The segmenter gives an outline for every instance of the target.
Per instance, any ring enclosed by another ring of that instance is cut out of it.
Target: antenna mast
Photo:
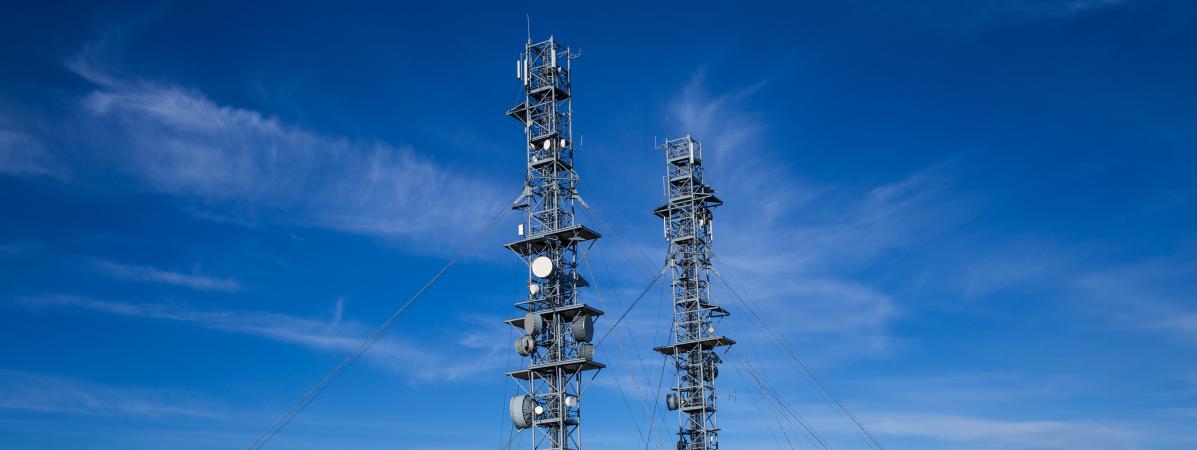
[[[575,221],[575,203],[579,178],[573,168],[574,150],[572,137],[571,62],[573,56],[570,49],[551,38],[535,44],[529,39],[517,65],[517,77],[524,85],[524,99],[506,113],[523,124],[525,131],[526,170],[524,192],[512,207],[525,212],[525,219],[518,229],[520,240],[507,244],[529,267],[528,297],[514,305],[525,315],[506,322],[525,333],[515,344],[515,350],[527,359],[527,368],[507,373],[518,381],[526,392],[509,400],[513,425],[520,429],[533,428],[533,450],[578,450],[582,449],[580,402],[584,372],[601,369],[604,365],[594,361],[594,321],[603,312],[581,302],[578,290],[589,285],[577,271],[580,245],[593,245],[599,234]]]
[[[705,184],[702,163],[702,147],[700,142],[687,135],[677,139],[667,139],[660,147],[665,152],[666,172],[664,183],[667,203],[653,211],[663,221],[665,238],[669,245],[668,261],[674,306],[673,343],[653,349],[673,359],[677,381],[665,400],[668,409],[678,411],[679,421],[677,450],[718,450],[718,429],[716,417],[716,398],[715,381],[721,359],[717,353],[718,348],[733,345],[734,341],[716,333],[715,323],[728,315],[727,311],[713,302],[710,293],[711,250],[710,245],[713,238],[712,209],[723,204],[714,194],[714,189]]]

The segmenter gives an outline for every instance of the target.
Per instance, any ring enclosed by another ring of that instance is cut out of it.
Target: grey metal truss
[[[716,333],[715,324],[729,313],[713,302],[710,293],[712,262],[711,244],[713,237],[712,209],[722,204],[711,187],[705,183],[702,162],[702,147],[700,142],[687,135],[677,139],[668,139],[660,147],[665,152],[666,172],[664,181],[667,203],[653,211],[663,220],[664,234],[669,246],[668,263],[670,269],[674,314],[671,344],[653,349],[673,359],[677,381],[665,400],[669,410],[678,410],[679,420],[677,450],[718,450],[718,432],[715,383],[721,359],[716,351],[735,342]]]
[[[520,229],[521,239],[506,245],[529,265],[528,297],[514,305],[525,315],[506,322],[526,333],[516,344],[518,353],[527,357],[527,367],[506,374],[520,381],[527,394],[512,398],[511,405],[513,423],[520,428],[533,428],[532,449],[577,450],[582,448],[580,401],[584,372],[604,368],[594,360],[593,322],[602,312],[581,302],[578,291],[589,284],[578,274],[579,246],[591,246],[600,234],[574,221],[579,178],[574,169],[574,149],[572,135],[571,62],[575,54],[551,37],[537,44],[529,40],[517,64],[517,75],[524,85],[524,100],[506,112],[524,125],[526,140],[526,171],[524,192],[513,208],[526,212],[525,220]],[[534,262],[541,258],[551,261],[551,274],[541,277],[533,270]]]

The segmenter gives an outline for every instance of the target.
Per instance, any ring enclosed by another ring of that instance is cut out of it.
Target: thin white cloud
[[[691,79],[677,97],[673,99],[667,107],[672,119],[676,119],[676,124],[671,127],[672,138],[693,133],[695,138],[703,142],[706,155],[715,157],[720,163],[731,155],[741,156],[751,151],[749,146],[767,127],[759,117],[743,109],[740,103],[746,100],[765,86],[767,82],[763,80],[749,87],[718,94],[711,94],[705,87],[705,71],[699,71]]]
[[[1098,423],[1046,420],[1003,420],[957,415],[915,414],[888,414],[873,419],[870,429],[882,435],[925,437],[943,441],[985,448],[1066,449],[1132,449],[1137,448],[1133,443],[1135,432],[1119,426]]]
[[[0,409],[41,412],[109,416],[131,416],[151,418],[189,417],[202,418],[218,418],[211,407],[180,393],[168,390],[125,387],[99,384],[77,379],[18,371],[0,369]]]
[[[982,6],[971,9],[961,9],[965,12],[972,11],[977,16],[975,20],[989,20],[995,23],[1022,21],[1041,19],[1054,19],[1071,17],[1131,2],[1130,0],[1016,0],[1015,1],[987,2]]]
[[[80,102],[90,124],[119,138],[101,155],[112,160],[126,174],[150,190],[194,200],[207,215],[230,215],[230,222],[258,222],[328,228],[346,232],[391,237],[459,236],[474,231],[478,224],[510,198],[482,175],[462,173],[419,154],[411,148],[325,135],[286,123],[256,111],[218,104],[199,91],[162,83],[123,79],[98,69],[86,52],[67,64],[72,71],[98,86]],[[421,240],[432,247],[445,240]]]
[[[316,350],[347,353],[356,347],[371,329],[360,323],[341,318],[343,306],[338,302],[337,310],[329,320],[315,319],[261,311],[197,310],[182,305],[161,303],[135,303],[101,300],[85,297],[61,295],[23,299],[23,304],[35,308],[74,308],[121,316],[179,322],[210,329],[264,338]],[[364,357],[376,365],[403,375],[413,382],[427,382],[463,379],[478,373],[498,370],[502,363],[500,349],[508,348],[505,344],[468,335],[455,342],[447,341],[458,348],[446,349],[427,345],[441,341],[428,339],[410,340],[399,338],[384,338],[376,342]],[[496,330],[487,330],[489,337],[498,335]],[[445,355],[453,355],[459,358],[451,358]]]
[[[0,174],[24,177],[45,176],[60,179],[68,179],[69,175],[65,168],[55,160],[42,141],[31,135],[17,130],[4,128],[3,118],[0,116]]]
[[[1197,304],[1197,265],[1188,259],[1139,261],[1104,270],[1093,270],[1082,272],[1075,277],[1075,286],[1079,288],[1084,306],[1091,312],[1102,312],[1115,322],[1138,329],[1162,332],[1186,343],[1197,344],[1197,309],[1193,305]]]
[[[708,177],[727,205],[716,213],[716,250],[728,273],[757,305],[786,332],[846,333],[862,339],[877,351],[891,344],[885,328],[902,310],[892,295],[851,275],[874,264],[891,251],[921,242],[960,224],[971,212],[970,202],[951,193],[952,177],[947,164],[940,164],[887,183],[864,189],[825,185],[804,181],[794,170],[776,162],[789,146],[801,146],[799,135],[790,142],[767,141],[773,125],[747,108],[747,102],[768,84],[764,81],[720,95],[707,92],[700,72],[669,105],[681,127],[675,134],[691,133],[704,143]]]
[[[1128,3],[1130,0],[1067,0],[1062,3],[1061,9],[1070,13],[1080,13],[1121,4]]]
[[[188,274],[146,266],[129,265],[103,260],[95,260],[94,265],[100,270],[112,276],[122,279],[132,281],[161,283],[192,288],[202,290],[209,290],[229,292],[235,292],[242,289],[241,284],[232,279],[220,278],[197,274]]]
[[[1197,312],[1187,311],[1189,312],[1178,312],[1168,316],[1158,318],[1145,325],[1146,328],[1159,329],[1181,336],[1191,342],[1197,342]]]

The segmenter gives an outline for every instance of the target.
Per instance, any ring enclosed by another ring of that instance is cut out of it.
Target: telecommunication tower
[[[580,201],[577,190],[579,178],[574,169],[574,149],[572,135],[571,62],[575,54],[551,37],[536,44],[529,39],[516,66],[517,78],[523,82],[523,100],[506,112],[524,126],[526,138],[526,170],[524,191],[513,207],[527,214],[518,230],[519,240],[506,245],[529,266],[527,298],[514,304],[524,315],[506,322],[524,332],[515,344],[515,350],[527,360],[527,367],[506,374],[518,380],[525,393],[512,397],[509,404],[513,425],[521,429],[533,428],[532,449],[577,450],[582,448],[580,401],[584,373],[605,367],[594,360],[594,321],[602,312],[583,303],[579,297],[579,289],[589,285],[578,273],[579,245],[591,246],[599,234],[583,225],[575,223],[575,200]]]
[[[667,203],[653,211],[663,219],[664,234],[669,246],[667,263],[670,269],[674,314],[671,344],[653,349],[673,359],[676,375],[676,384],[665,398],[667,409],[679,411],[677,450],[718,450],[718,429],[716,417],[716,397],[715,382],[721,360],[717,353],[718,348],[733,345],[734,341],[716,333],[716,322],[729,315],[726,310],[712,302],[710,293],[711,245],[713,237],[712,209],[723,204],[704,180],[701,143],[687,135],[676,139],[667,139],[661,147],[665,154],[666,170],[664,181]]]

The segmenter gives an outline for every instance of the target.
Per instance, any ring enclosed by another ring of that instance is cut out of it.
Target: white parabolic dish
[[[541,278],[549,277],[553,270],[553,264],[550,258],[543,256],[539,256],[533,261],[531,266],[533,274]]]

